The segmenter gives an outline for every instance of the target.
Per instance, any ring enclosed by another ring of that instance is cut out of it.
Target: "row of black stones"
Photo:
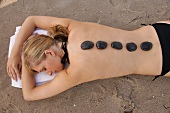
[[[151,50],[153,45],[151,44],[153,43],[149,42],[145,41],[146,42],[142,42],[140,46],[142,50],[146,51]],[[81,48],[84,50],[90,49],[93,48],[94,44],[93,42],[89,41],[85,41],[81,44]],[[131,52],[136,50],[137,49],[137,45],[135,43],[131,42],[132,43],[127,43],[126,46],[127,50]],[[107,47],[107,43],[103,41],[99,41],[96,43],[96,47],[99,49],[105,49]],[[111,47],[119,50],[123,48],[123,45],[119,42],[115,41],[111,43]]]

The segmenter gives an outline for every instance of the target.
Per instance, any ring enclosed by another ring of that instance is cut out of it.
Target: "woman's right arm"
[[[25,41],[26,40],[30,37],[35,29],[35,28],[39,28],[47,30],[50,29],[48,28],[54,25],[59,24],[67,28],[68,28],[71,21],[72,21],[71,19],[63,18],[59,18],[47,16],[31,16],[27,18],[26,19],[23,24],[17,36],[15,43],[11,52],[10,58],[8,59],[7,66],[7,71],[8,75],[14,79],[15,80],[17,80],[17,75],[19,79],[20,78],[21,62],[20,54],[22,46]]]
[[[83,83],[80,78],[80,75],[81,74],[75,74],[74,76],[67,73],[66,70],[63,70],[58,73],[53,80],[52,80],[48,82],[43,84],[44,85],[36,86],[35,83],[35,79],[34,75],[29,73],[24,64],[24,62],[22,62],[22,86],[23,96],[26,101],[33,101],[48,98],[54,96],[67,90],[81,83]],[[75,76],[75,75],[79,75],[79,76]],[[25,60],[23,59],[22,59],[23,61]]]

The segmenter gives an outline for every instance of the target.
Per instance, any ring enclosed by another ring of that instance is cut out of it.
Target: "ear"
[[[44,51],[45,55],[49,55],[56,56],[56,54],[53,50],[49,49],[48,49]]]

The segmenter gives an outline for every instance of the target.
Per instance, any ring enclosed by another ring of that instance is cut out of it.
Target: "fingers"
[[[12,74],[12,78],[17,81],[17,79],[16,74],[14,69],[10,69]]]
[[[7,64],[7,72],[10,77],[17,81],[17,77],[19,79],[21,79],[20,73],[21,71],[21,59],[19,55],[18,56],[14,56],[9,58]]]
[[[14,67],[14,71],[15,77],[18,77],[20,80],[20,76],[19,69],[15,67]],[[17,79],[18,78],[16,78],[16,79]]]
[[[16,69],[15,70],[16,73],[18,78],[21,80],[21,64],[18,64],[18,68]]]
[[[7,66],[7,70],[8,76],[12,77],[12,72],[11,74],[10,68],[11,67]]]
[[[19,70],[19,77],[21,80],[21,74],[22,68],[22,64],[20,63],[18,68]]]
[[[8,68],[8,72],[10,73],[8,73],[10,77],[17,81],[15,72],[14,72],[13,68]]]
[[[17,81],[17,76],[20,80],[21,78],[20,74],[21,66],[22,65],[17,65],[19,66],[7,67],[7,72],[9,76],[13,78],[13,79]]]

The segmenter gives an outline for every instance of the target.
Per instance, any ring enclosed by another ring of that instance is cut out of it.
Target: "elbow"
[[[35,16],[29,16],[24,20],[27,22],[32,22],[34,17]]]
[[[29,16],[26,18],[26,20],[30,20],[36,16]]]
[[[30,97],[25,95],[23,95],[25,101],[31,101]]]
[[[34,23],[34,20],[35,16],[28,16],[25,20],[25,22]]]
[[[23,97],[25,101],[34,101],[32,97],[30,96],[32,95],[24,94]]]
[[[30,99],[24,97],[24,100],[28,102],[32,101],[30,100],[28,100]]]
[[[34,16],[29,16],[24,20],[26,21],[30,21],[33,17]]]

